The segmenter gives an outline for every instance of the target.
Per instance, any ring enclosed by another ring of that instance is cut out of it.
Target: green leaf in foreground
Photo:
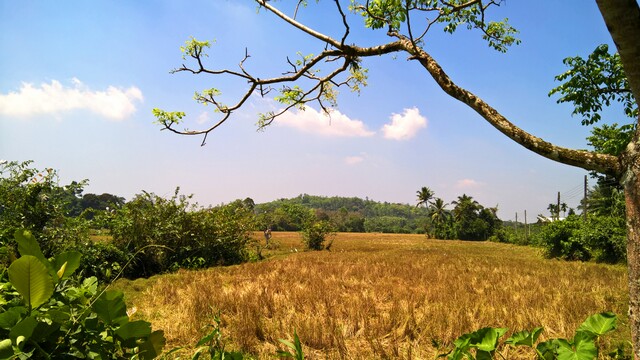
[[[12,263],[8,270],[9,278],[11,283],[21,296],[23,297],[30,308],[36,308],[48,300],[52,296],[54,289],[54,283],[45,266],[36,256],[26,255],[18,259]]]
[[[542,327],[536,327],[531,331],[525,330],[512,334],[513,335],[504,342],[514,346],[524,346],[533,347],[541,333],[543,329]]]
[[[102,320],[108,324],[118,324],[122,325],[128,321],[128,317],[126,313],[126,305],[123,299],[124,295],[121,291],[110,290],[103,293],[95,302],[92,307],[92,308]]]
[[[605,313],[595,314],[587,318],[578,329],[577,331],[585,331],[590,333],[596,336],[600,336],[605,334],[615,329],[617,324],[616,325],[617,318],[615,314],[610,312],[603,312]]]

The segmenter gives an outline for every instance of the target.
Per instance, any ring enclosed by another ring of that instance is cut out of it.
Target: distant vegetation
[[[438,197],[426,186],[417,191],[416,205],[382,202],[354,197],[326,197],[303,194],[291,199],[281,199],[258,205],[250,198],[214,207],[201,207],[191,201],[191,196],[181,194],[177,188],[173,197],[165,198],[144,191],[128,201],[118,195],[82,193],[88,180],[74,181],[66,185],[59,184],[57,172],[51,169],[38,170],[32,167],[32,162],[6,162],[0,166],[0,243],[4,249],[11,249],[15,229],[28,229],[39,241],[43,252],[48,258],[62,251],[79,250],[86,260],[79,269],[80,273],[106,281],[118,274],[131,278],[146,277],[183,268],[192,269],[240,263],[252,259],[261,259],[264,248],[276,245],[250,237],[252,231],[301,231],[303,248],[318,250],[331,248],[333,234],[338,232],[419,233],[437,239],[485,240],[543,247],[546,256],[572,260],[594,260],[612,263],[623,262],[626,256],[626,235],[622,191],[611,178],[595,175],[598,184],[590,190],[586,205],[588,217],[576,215],[571,208],[567,220],[559,220],[559,210],[550,205],[552,222],[527,225],[499,220],[497,207],[485,207],[465,193],[449,203]],[[4,250],[3,255],[7,262],[9,254]]]

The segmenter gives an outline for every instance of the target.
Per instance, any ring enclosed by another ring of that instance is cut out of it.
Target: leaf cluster
[[[108,290],[99,292],[96,277],[88,278],[78,284],[72,276],[80,264],[80,253],[72,251],[59,254],[50,260],[45,257],[33,235],[25,230],[17,230],[15,236],[21,257],[14,261],[8,269],[0,278],[0,286],[3,290],[0,300],[0,347],[0,359],[61,358],[117,359],[128,357],[136,357],[140,359],[152,359],[159,355],[165,342],[162,331],[152,332],[150,323],[140,320],[130,322],[122,292]]]
[[[527,347],[533,349],[536,359],[545,360],[566,360],[570,359],[581,360],[592,360],[598,357],[597,339],[601,336],[613,331],[616,327],[617,318],[615,314],[606,312],[589,316],[579,327],[572,339],[557,338],[541,342],[537,342],[544,328],[539,327],[529,330],[525,330],[514,333],[500,345],[500,339],[509,329],[487,327],[468,334],[464,334],[454,341],[453,348],[447,353],[438,356],[445,357],[449,360],[483,360],[494,359],[496,352],[505,347]]]
[[[250,241],[250,233],[253,229],[253,211],[240,201],[219,207],[204,209],[190,202],[191,196],[181,195],[178,187],[171,198],[164,198],[151,193],[143,192],[116,211],[111,222],[111,233],[113,237],[113,244],[128,253],[136,255],[126,273],[127,277],[147,277],[152,275],[176,270],[180,268],[202,268],[216,265],[240,263],[246,259],[247,246]]]
[[[582,125],[593,125],[602,119],[601,111],[613,103],[621,104],[625,116],[632,119],[636,119],[638,115],[638,106],[629,87],[628,81],[623,69],[619,54],[610,54],[607,44],[601,44],[585,59],[579,56],[566,58],[562,61],[570,69],[554,78],[564,83],[550,91],[549,95],[559,94],[558,103],[570,103],[574,105],[573,115],[578,115],[582,117]]]

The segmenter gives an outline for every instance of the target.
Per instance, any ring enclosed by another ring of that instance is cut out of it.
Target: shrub
[[[332,244],[335,234],[333,225],[329,221],[323,220],[309,221],[304,227],[302,231],[303,241],[307,249],[312,250],[321,250],[325,249],[329,250]],[[326,245],[327,239],[329,241]]]
[[[130,268],[125,266],[133,255],[110,243],[87,241],[80,246],[74,249],[82,254],[83,261],[78,269],[78,273],[85,277],[96,277],[99,282],[108,282],[112,281],[122,272],[121,276],[128,277],[132,276]]]
[[[39,170],[31,167],[32,161],[22,162],[6,162],[0,164],[0,245],[10,245],[15,231],[22,228],[27,229],[39,239],[42,250],[46,256],[51,256],[78,242],[88,238],[87,230],[88,226],[87,222],[82,219],[71,218],[67,216],[87,182],[84,180],[80,182],[73,182],[65,186],[59,186],[57,172],[52,169]]]
[[[581,219],[576,216],[568,216],[565,220],[559,221],[555,221],[549,224],[538,234],[540,246],[544,247],[546,256],[552,258],[561,258],[567,260],[580,260],[584,261],[589,260],[592,256],[587,243],[578,234],[583,224]]]
[[[111,231],[115,245],[131,253],[137,253],[132,263],[132,271],[127,273],[134,277],[149,276],[183,267],[190,268],[200,268],[215,265],[235,264],[245,260],[247,253],[246,248],[250,240],[250,232],[253,227],[253,212],[239,201],[215,208],[203,209],[189,203],[190,196],[180,195],[177,188],[174,197],[167,199],[146,192],[137,196],[116,212],[111,222]]]
[[[626,236],[626,228],[624,218],[605,216],[591,216],[588,220],[578,231],[576,235],[580,242],[588,245],[592,250],[594,258],[599,262],[616,263],[626,261],[626,247],[627,243]]]

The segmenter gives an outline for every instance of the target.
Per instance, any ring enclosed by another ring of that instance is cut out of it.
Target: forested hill
[[[302,194],[294,198],[288,199],[281,199],[266,203],[256,205],[255,210],[262,224],[275,230],[295,231],[300,229],[299,214],[306,209],[314,209],[319,219],[331,220],[337,227],[339,231],[367,232],[406,233],[424,233],[428,219],[428,210],[424,207],[416,207],[415,205],[381,202],[353,197],[327,197]]]

